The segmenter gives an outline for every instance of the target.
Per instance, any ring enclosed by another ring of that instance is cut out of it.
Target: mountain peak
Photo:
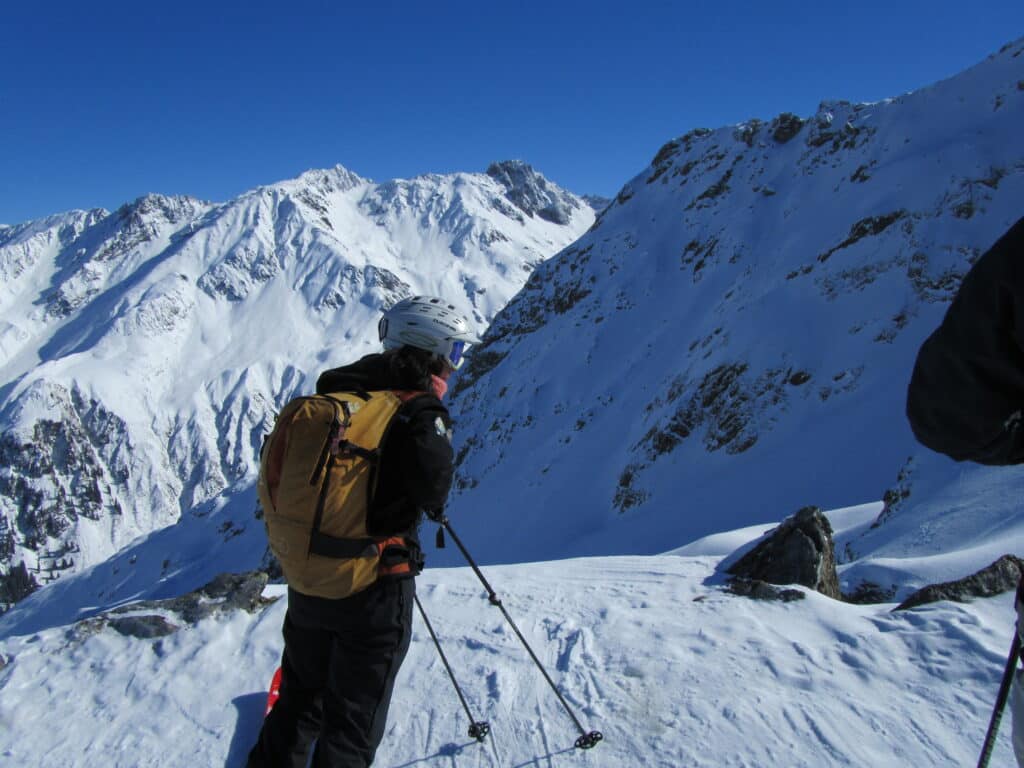
[[[116,215],[120,221],[139,221],[149,215],[156,215],[173,224],[195,216],[198,211],[210,205],[192,196],[177,195],[170,196],[156,193],[147,193],[130,202],[123,205],[117,210]]]
[[[530,165],[522,160],[508,160],[492,163],[485,173],[506,188],[505,197],[530,217],[536,216],[547,221],[561,225],[567,224],[571,217],[571,212],[579,207],[579,203],[562,189],[550,182]]]
[[[518,159],[511,159],[507,160],[492,162],[486,171],[491,177],[499,178],[503,175],[521,175],[540,176],[530,164],[525,161]]]
[[[295,180],[306,185],[314,187],[319,191],[327,193],[332,192],[344,192],[367,183],[368,180],[351,171],[339,163],[332,168],[326,169],[311,169],[299,175]]]

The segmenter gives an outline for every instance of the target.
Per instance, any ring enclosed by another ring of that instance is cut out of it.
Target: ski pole
[[[474,720],[471,711],[450,665],[421,603],[418,596],[414,596],[415,602],[442,661],[445,667],[470,722],[468,735],[482,743],[490,731],[490,726],[488,722]]]
[[[1014,637],[1008,657],[1003,676],[978,764],[978,768],[986,768],[989,762],[1000,723],[1015,675],[1018,661],[1021,653],[1021,646],[1020,627],[1015,625]],[[1020,615],[1024,607],[1024,573],[1022,573],[1017,588],[1015,600],[1015,606],[1020,622]]]
[[[559,701],[580,732],[580,736],[575,743],[575,747],[581,749],[590,749],[603,739],[603,734],[598,731],[587,732],[569,705],[511,617],[462,542],[453,530],[447,517],[442,514],[436,520],[449,534],[488,593],[489,602],[500,609],[505,618],[554,692]]]
[[[978,764],[978,768],[987,768],[998,730],[1015,674],[1021,648],[1020,638],[1015,629],[1014,637],[998,694]]]

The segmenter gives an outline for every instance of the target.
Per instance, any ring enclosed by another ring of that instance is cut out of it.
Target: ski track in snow
[[[483,745],[468,736],[468,721],[425,628],[417,617],[412,645],[397,682],[388,728],[375,765],[383,768],[562,766],[764,766],[961,765],[975,762],[996,694],[1012,629],[1012,595],[961,605],[942,603],[895,614],[891,605],[860,606],[838,603],[813,592],[796,604],[759,603],[725,594],[713,585],[718,558],[662,556],[602,558],[486,568],[486,575],[586,730],[601,730],[606,738],[590,751],[574,749],[578,732],[520,643],[468,569],[428,569],[419,580],[419,594],[474,716],[493,728]],[[0,640],[0,757],[3,765],[78,766],[241,766],[259,728],[265,689],[281,650],[280,627],[285,608],[283,599],[259,613],[209,619],[159,640],[128,639],[107,628],[87,637],[64,626]],[[1006,764],[1010,757],[1007,718],[992,765]]]

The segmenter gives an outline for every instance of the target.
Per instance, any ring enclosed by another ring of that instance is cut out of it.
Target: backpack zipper
[[[334,410],[334,416],[332,420],[330,429],[323,444],[318,460],[310,477],[309,482],[309,486],[315,486],[324,471],[329,458],[331,457],[331,447],[338,442],[338,436],[342,429],[347,428],[349,421],[347,418],[343,421],[340,416],[341,408],[338,402],[332,399],[331,400]]]

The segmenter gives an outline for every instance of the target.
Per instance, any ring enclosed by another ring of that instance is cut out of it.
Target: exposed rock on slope
[[[1024,561],[1014,555],[1005,555],[982,570],[958,580],[939,584],[929,585],[919,590],[899,604],[895,610],[904,610],[942,600],[965,602],[972,598],[990,597],[1016,589],[1024,571]]]
[[[507,161],[493,164],[487,169],[487,174],[501,183],[506,188],[505,197],[529,217],[536,216],[556,224],[565,225],[570,223],[572,212],[580,209],[583,204],[580,199],[552,185],[541,175],[534,171],[532,167],[521,161]]]
[[[170,635],[184,625],[193,625],[205,618],[241,610],[252,613],[276,601],[262,597],[263,590],[267,583],[267,574],[255,571],[246,573],[222,574],[201,588],[175,598],[141,601],[109,611],[78,623],[68,631],[69,640],[80,641],[108,626],[120,634],[143,639],[148,639]]]
[[[739,579],[779,585],[798,584],[803,585],[834,599],[841,599],[838,580],[831,525],[818,507],[805,507],[786,520],[753,548],[728,568],[728,573]]]

